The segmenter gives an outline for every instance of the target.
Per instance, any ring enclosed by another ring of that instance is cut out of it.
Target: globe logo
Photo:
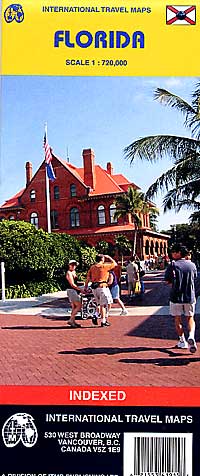
[[[6,420],[5,424],[3,425],[2,432],[3,441],[6,447],[10,448],[15,446],[21,441],[24,446],[29,448],[35,445],[38,438],[38,434],[37,429],[34,423],[34,420],[32,416],[26,413],[16,413]]]
[[[182,20],[186,18],[186,13],[183,11],[179,11],[176,13],[176,17],[180,20]]]
[[[24,12],[22,6],[19,4],[10,4],[6,9],[4,13],[4,17],[6,22],[9,23],[16,21],[17,23],[21,23],[24,19]]]

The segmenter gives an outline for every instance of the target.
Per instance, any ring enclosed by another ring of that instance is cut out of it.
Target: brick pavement
[[[162,296],[162,303],[166,302],[168,290],[161,280],[162,276],[159,274],[147,276],[147,292],[143,300],[144,310],[143,315],[137,315],[136,300],[129,309],[129,315],[120,317],[115,310],[110,319],[112,326],[108,328],[94,327],[90,320],[81,321],[82,329],[71,329],[67,327],[67,317],[54,315],[44,316],[40,314],[32,315],[0,314],[1,363],[0,370],[0,381],[2,385],[110,385],[157,386],[200,386],[200,343],[198,352],[193,355],[187,350],[175,349],[176,339],[172,320],[167,316],[155,311],[152,315],[148,313],[148,304],[158,302],[158,295]],[[197,326],[197,341],[200,336],[199,324]],[[49,304],[53,309],[57,302]],[[131,309],[135,311],[131,316]],[[60,304],[65,305],[64,301]]]

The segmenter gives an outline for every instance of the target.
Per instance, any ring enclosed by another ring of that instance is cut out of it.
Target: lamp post
[[[4,261],[1,261],[1,280],[2,296],[2,302],[5,302],[6,298],[5,297],[5,265]]]

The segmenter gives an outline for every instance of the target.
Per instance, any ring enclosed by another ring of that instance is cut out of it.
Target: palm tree
[[[136,157],[145,160],[153,162],[168,156],[173,160],[173,166],[159,177],[149,188],[146,194],[146,199],[151,199],[159,190],[167,192],[163,201],[164,207],[164,211],[174,208],[178,211],[183,207],[191,208],[193,210],[197,210],[195,213],[195,220],[200,214],[200,201],[198,201],[200,190],[200,82],[198,82],[192,96],[191,105],[178,96],[164,89],[156,88],[155,95],[155,99],[161,103],[176,109],[184,115],[185,118],[184,125],[191,130],[191,137],[184,137],[172,135],[158,135],[145,137],[135,141],[124,149],[125,157],[130,159],[131,164]]]
[[[138,213],[151,213],[151,210],[155,212],[155,210],[159,213],[157,209],[149,204],[145,199],[145,196],[143,192],[140,192],[132,187],[129,187],[127,193],[122,194],[115,200],[116,210],[115,215],[114,213],[114,218],[127,218],[130,214],[134,225],[133,251],[132,249],[133,255],[137,252],[136,251],[137,235],[138,231],[141,226],[141,220]]]

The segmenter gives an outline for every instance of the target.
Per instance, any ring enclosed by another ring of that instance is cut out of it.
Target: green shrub
[[[43,294],[46,294],[58,291],[62,289],[58,282],[54,280],[47,280],[49,281],[32,282],[28,282],[21,284],[11,285],[7,287],[6,288],[5,293],[6,299],[25,298],[34,297],[39,296]]]

